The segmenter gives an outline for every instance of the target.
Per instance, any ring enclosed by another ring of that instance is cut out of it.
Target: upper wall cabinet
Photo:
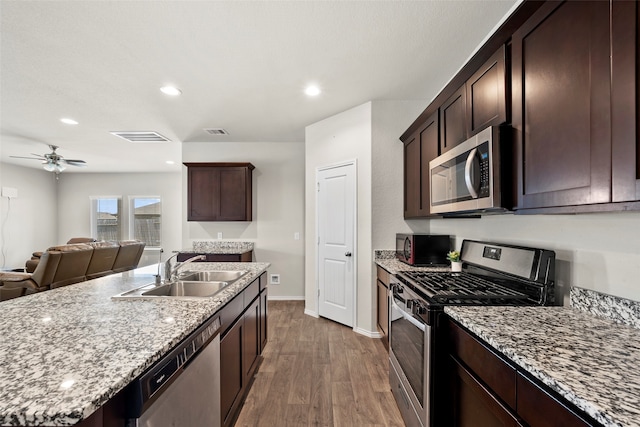
[[[609,2],[569,1],[563,3],[547,2],[514,33],[512,40],[512,121],[515,136],[516,166],[518,173],[518,209],[557,207],[611,202],[611,125],[609,55]]]
[[[252,221],[252,171],[255,167],[249,163],[184,163],[188,170],[188,221]]]
[[[640,90],[639,79],[640,75],[637,66],[640,60],[639,48],[640,44],[640,8],[637,2],[614,1],[611,6],[612,18],[612,83],[611,87],[612,115],[612,202],[624,202],[640,200],[640,136],[639,131],[640,115],[638,91]]]
[[[440,154],[444,153],[489,126],[502,124],[507,121],[506,94],[505,47],[501,46],[453,95],[440,106]]]
[[[429,162],[437,157],[438,153],[438,112],[429,117],[425,122],[404,144],[404,215],[405,219],[425,217],[429,215],[430,198],[430,185]]]

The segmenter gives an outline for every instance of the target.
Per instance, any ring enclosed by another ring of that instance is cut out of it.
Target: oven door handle
[[[403,310],[392,298],[392,307],[401,314],[403,318],[424,332],[426,329],[426,325],[416,319],[410,314]]]

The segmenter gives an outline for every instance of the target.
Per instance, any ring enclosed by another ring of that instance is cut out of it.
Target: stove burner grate
[[[523,300],[529,297],[526,294],[513,290],[468,273],[407,272],[402,272],[406,277],[425,292],[426,296],[438,302],[454,302],[461,303],[473,301],[477,303],[488,300],[500,300],[504,301],[511,300]]]

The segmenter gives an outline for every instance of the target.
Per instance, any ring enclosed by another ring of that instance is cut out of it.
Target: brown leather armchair
[[[104,276],[112,273],[112,269],[120,248],[120,244],[116,242],[105,241],[86,243],[93,248],[93,253],[88,267],[86,273],[86,280],[88,280]]]
[[[30,273],[4,272],[0,272],[0,301],[6,300],[22,296],[26,294],[44,291],[49,289],[51,284],[59,262],[61,253],[59,252],[45,252],[41,257],[39,262],[34,272]]]
[[[126,240],[120,242],[120,248],[112,269],[112,273],[118,273],[136,268],[144,250],[145,244],[144,242],[136,240]]]
[[[49,248],[46,252],[60,252],[60,258],[52,280],[50,286],[51,289],[57,288],[86,280],[85,276],[93,253],[93,248],[86,244],[70,244],[68,245],[62,245]]]

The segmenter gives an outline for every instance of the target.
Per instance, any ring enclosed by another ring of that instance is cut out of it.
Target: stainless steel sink
[[[153,299],[166,297],[180,299],[196,299],[212,297],[229,285],[248,273],[248,271],[240,270],[226,270],[224,271],[186,271],[179,275],[179,280],[171,282],[159,284],[151,283],[141,287],[113,296],[112,299]]]
[[[217,293],[229,284],[229,282],[217,281],[184,281],[179,281],[158,286],[141,293],[142,296],[168,296],[172,297],[177,296],[200,297],[211,297]]]
[[[182,281],[196,281],[213,282],[218,281],[229,282],[234,281],[245,275],[249,271],[235,270],[227,270],[225,271],[186,271],[180,274],[179,279]]]

